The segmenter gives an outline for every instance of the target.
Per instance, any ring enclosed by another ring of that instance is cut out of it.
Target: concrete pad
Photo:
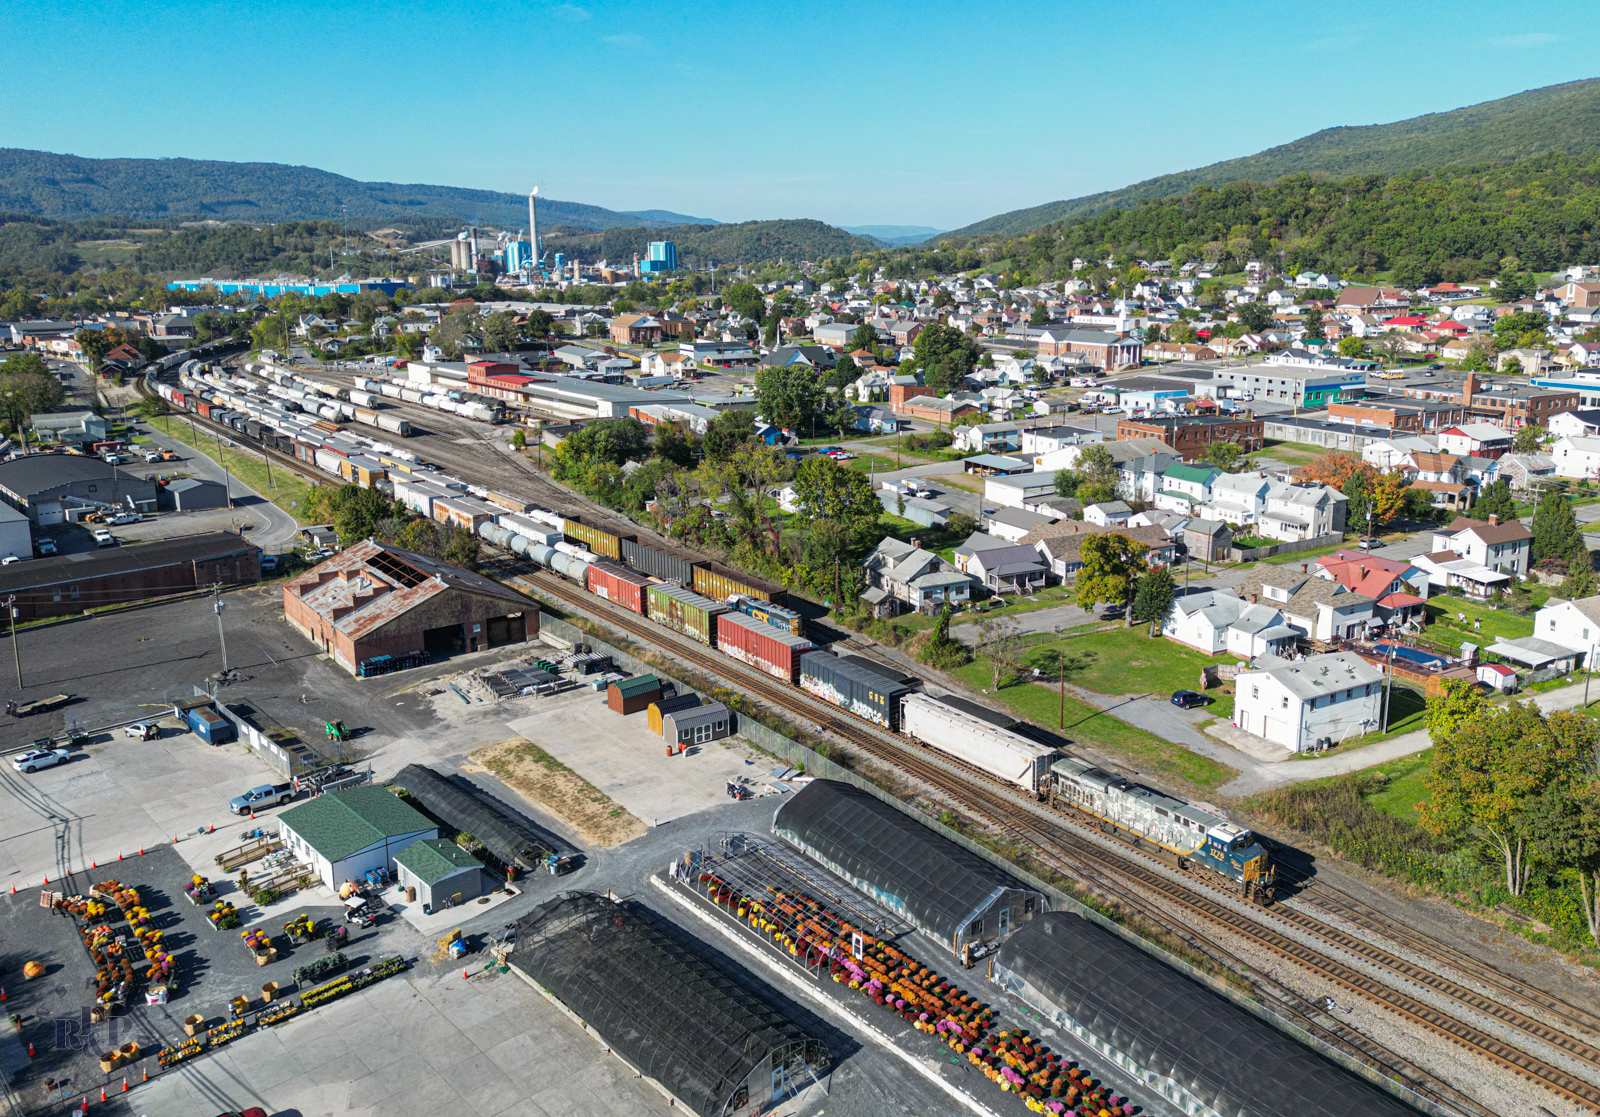
[[[417,930],[432,939],[440,938],[469,919],[474,919],[520,895],[522,891],[511,884],[502,890],[490,893],[482,898],[470,900],[455,908],[448,908],[424,915],[422,902],[408,903],[403,899],[403,893],[390,893],[401,898],[388,900],[389,909],[398,914]],[[479,899],[487,899],[488,903],[481,903]]]
[[[539,714],[509,721],[506,726],[562,762],[645,823],[655,825],[730,802],[725,793],[726,781],[753,771],[745,762],[756,754],[736,738],[689,747],[688,754],[667,758],[665,741],[649,730],[646,713],[624,716],[612,713],[592,691],[578,691],[550,700],[539,708]]]

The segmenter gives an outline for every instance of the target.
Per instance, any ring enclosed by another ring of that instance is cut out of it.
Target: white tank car
[[[1060,754],[1056,749],[1037,743],[938,701],[928,695],[912,693],[902,699],[901,728],[906,734],[932,747],[973,765],[1006,782],[1036,795],[1047,790],[1051,762]]]

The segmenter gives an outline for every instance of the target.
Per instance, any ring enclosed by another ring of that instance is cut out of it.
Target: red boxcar
[[[601,560],[589,564],[586,573],[586,587],[594,594],[637,613],[645,614],[645,590],[651,583],[650,579],[638,574],[615,562]]]
[[[196,401],[196,411],[208,420],[211,416],[211,405],[206,401],[202,399]]]
[[[717,623],[717,645],[725,654],[793,684],[797,683],[801,655],[813,648],[812,642],[802,636],[794,635],[741,613],[727,613],[720,616]]]

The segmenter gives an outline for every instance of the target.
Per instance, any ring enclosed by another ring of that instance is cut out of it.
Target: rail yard
[[[996,774],[997,764],[1018,762],[1015,751],[981,767],[938,743],[935,730],[900,734],[902,693],[864,704],[845,697],[830,670],[872,687],[872,667],[806,648],[795,618],[768,586],[702,562],[677,588],[629,578],[620,539],[613,555],[593,531],[563,531],[592,552],[588,560],[554,547],[502,546],[487,532],[492,568],[510,585],[601,623],[846,744],[855,753],[916,782],[930,801],[947,805],[1030,851],[1038,865],[1145,919],[1254,990],[1252,995],[1287,1023],[1414,1091],[1413,1101],[1441,1113],[1499,1114],[1517,1079],[1566,1104],[1600,1113],[1600,1016],[1545,992],[1411,928],[1324,880],[1248,875],[1241,860],[1233,877],[1184,856],[1204,843],[1181,847],[1121,825],[1104,809],[1062,793],[1052,765],[1030,760],[1010,776]],[[611,515],[556,486],[518,456],[503,451],[497,429],[471,415],[426,412],[420,401],[404,400],[392,409],[408,428],[402,463],[429,462],[497,494],[511,494],[607,534]],[[1365,1033],[1318,1002],[1332,993],[1376,1006],[1406,1029],[1423,1030],[1454,1046],[1484,1071],[1480,1079]],[[335,471],[223,423],[276,463],[320,483],[333,483]],[[761,644],[739,637],[744,655],[717,651],[717,616],[732,616],[730,633],[754,631]],[[1227,821],[1170,798],[1206,830]],[[762,627],[789,632],[779,651]],[[833,663],[807,671],[805,660],[819,654]],[[631,539],[637,570],[643,530]],[[925,717],[927,697],[918,694],[913,706]],[[764,601],[770,613],[750,623]]]

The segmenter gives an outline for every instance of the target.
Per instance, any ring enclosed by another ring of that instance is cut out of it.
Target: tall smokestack
[[[535,202],[538,187],[536,187],[530,192],[528,200],[530,227],[530,242],[532,257],[532,263],[530,271],[530,281],[539,267],[540,256],[537,233]]]
[[[471,261],[469,270],[476,270],[479,251],[478,238],[478,231],[476,227],[469,227],[470,237]]]

